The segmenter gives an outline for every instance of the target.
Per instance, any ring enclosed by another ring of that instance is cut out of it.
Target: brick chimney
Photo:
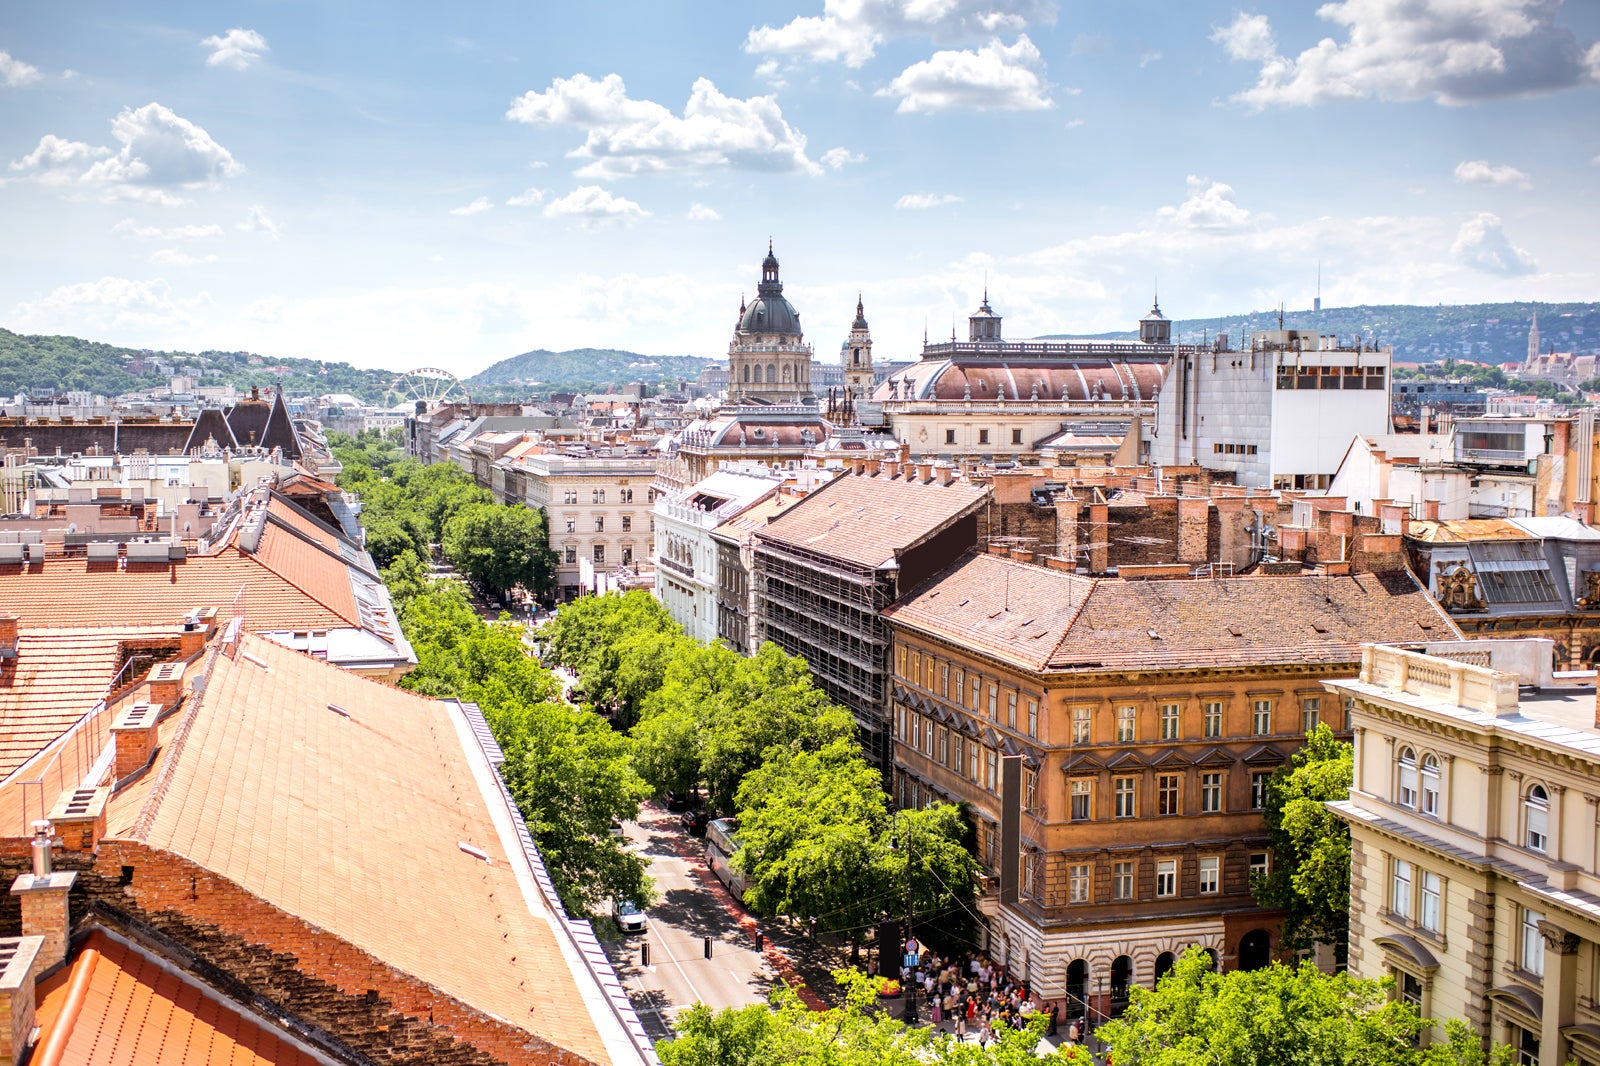
[[[909,442],[901,442],[899,450],[899,460],[902,464],[910,462],[910,446]]]
[[[66,958],[70,927],[68,897],[78,875],[74,872],[58,872],[53,870],[51,854],[51,822],[35,821],[34,827],[32,872],[19,875],[11,887],[11,893],[20,897],[23,938],[37,937],[42,939],[33,968],[41,976],[61,965]]]
[[[111,791],[109,787],[83,787],[63,792],[48,816],[49,823],[59,835],[64,850],[91,852],[106,832],[107,821],[105,807]]]
[[[946,486],[952,483],[955,473],[955,465],[947,461],[938,461],[934,466],[939,483]]]
[[[0,614],[0,659],[16,658],[18,651],[18,637],[19,619],[15,614]]]
[[[149,701],[167,708],[175,707],[181,699],[182,692],[183,668],[182,663],[172,662],[157,664],[148,677]]]
[[[156,727],[162,706],[139,701],[120,713],[110,729],[114,739],[114,779],[118,784],[148,765],[153,755],[157,738]]]
[[[180,657],[188,659],[199,653],[214,630],[217,611],[215,607],[206,607],[193,610],[185,617],[180,638]]]
[[[917,464],[917,480],[925,483],[931,481],[933,476],[933,461],[925,459]]]
[[[35,1024],[36,1003],[33,970],[43,944],[43,938],[37,935],[0,939],[0,1017],[9,1018],[10,1024],[7,1039],[0,1046],[0,1066],[18,1066],[25,1057]]]
[[[884,471],[889,478],[895,478],[899,473],[900,460],[896,458],[892,458],[883,460],[883,467]]]

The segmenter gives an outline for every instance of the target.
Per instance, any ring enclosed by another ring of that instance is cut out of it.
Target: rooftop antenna
[[[1278,310],[1278,327],[1280,331],[1284,328],[1284,305],[1281,299]]]
[[[1320,257],[1317,262],[1316,285],[1316,292],[1314,300],[1314,313],[1320,313],[1321,309],[1320,282]]]

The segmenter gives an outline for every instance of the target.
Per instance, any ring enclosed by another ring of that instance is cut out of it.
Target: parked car
[[[663,798],[668,811],[682,811],[690,808],[698,799],[697,790],[687,791],[677,791],[669,789],[665,791]]]
[[[625,837],[625,831],[621,822],[612,818],[609,828],[609,832],[612,837],[619,838]]]
[[[680,819],[685,830],[692,836],[704,837],[709,820],[709,813],[703,809],[693,809],[684,812]]]
[[[613,900],[613,916],[619,930],[624,933],[640,933],[646,930],[646,911],[632,901],[623,898]]]

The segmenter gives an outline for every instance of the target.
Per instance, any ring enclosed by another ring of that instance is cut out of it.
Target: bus
[[[706,831],[706,860],[715,876],[723,883],[734,898],[742,903],[748,884],[743,875],[731,866],[731,857],[741,847],[737,835],[738,824],[735,818],[721,818],[709,821]]]

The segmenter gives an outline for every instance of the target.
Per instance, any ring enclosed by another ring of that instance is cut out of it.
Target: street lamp
[[[907,907],[906,940],[908,944],[914,937],[914,886],[912,870],[912,863],[915,857],[912,823],[907,821],[903,830],[904,839],[907,855],[906,868],[907,890]],[[904,1021],[909,1024],[915,1024],[918,1019],[916,999],[916,971],[912,970],[912,976],[905,996]],[[892,838],[889,845],[891,850],[895,850],[895,842]]]

